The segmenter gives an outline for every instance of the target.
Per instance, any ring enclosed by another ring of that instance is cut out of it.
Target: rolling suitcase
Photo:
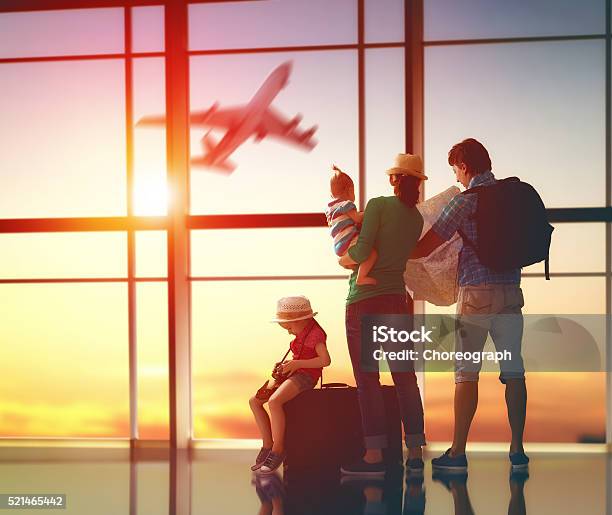
[[[360,411],[357,396],[357,389],[342,383],[329,383],[303,393],[285,404],[286,421],[285,440],[286,457],[284,463],[286,470],[328,467],[338,467],[343,463],[358,459],[363,455],[364,451]],[[385,461],[391,463],[402,463],[402,433],[399,409],[395,386],[382,386],[386,417],[388,447],[385,453]]]

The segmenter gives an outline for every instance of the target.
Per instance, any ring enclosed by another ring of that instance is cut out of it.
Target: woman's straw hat
[[[428,178],[423,172],[423,163],[421,157],[417,155],[407,154],[397,154],[394,165],[393,167],[388,169],[386,173],[389,175],[411,175],[426,181]]]
[[[302,295],[282,297],[277,302],[276,318],[272,319],[271,322],[288,322],[302,320],[311,318],[317,314],[317,312],[313,313],[309,299]]]

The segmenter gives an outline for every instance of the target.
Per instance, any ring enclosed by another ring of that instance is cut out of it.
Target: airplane
[[[310,152],[318,142],[312,138],[318,127],[315,125],[306,130],[300,130],[298,126],[302,118],[302,114],[297,114],[291,119],[287,119],[271,105],[273,100],[288,84],[293,62],[287,61],[276,68],[267,78],[248,104],[220,109],[218,101],[214,103],[208,110],[190,112],[190,125],[205,127],[209,129],[201,140],[204,154],[200,156],[191,158],[191,165],[208,167],[229,175],[234,171],[237,165],[227,158],[241,145],[253,135],[256,143],[269,136],[291,143]],[[165,116],[145,116],[138,121],[137,126],[157,126],[165,124]],[[213,129],[224,129],[226,132],[219,142],[215,141],[209,132]]]

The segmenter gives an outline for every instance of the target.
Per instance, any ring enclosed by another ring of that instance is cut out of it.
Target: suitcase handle
[[[321,384],[321,388],[347,388],[350,386],[345,383],[333,382],[331,383],[323,383]]]

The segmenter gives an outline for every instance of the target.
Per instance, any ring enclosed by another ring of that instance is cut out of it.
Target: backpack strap
[[[549,256],[548,253],[545,259],[545,278],[546,280],[550,280],[549,265]]]

